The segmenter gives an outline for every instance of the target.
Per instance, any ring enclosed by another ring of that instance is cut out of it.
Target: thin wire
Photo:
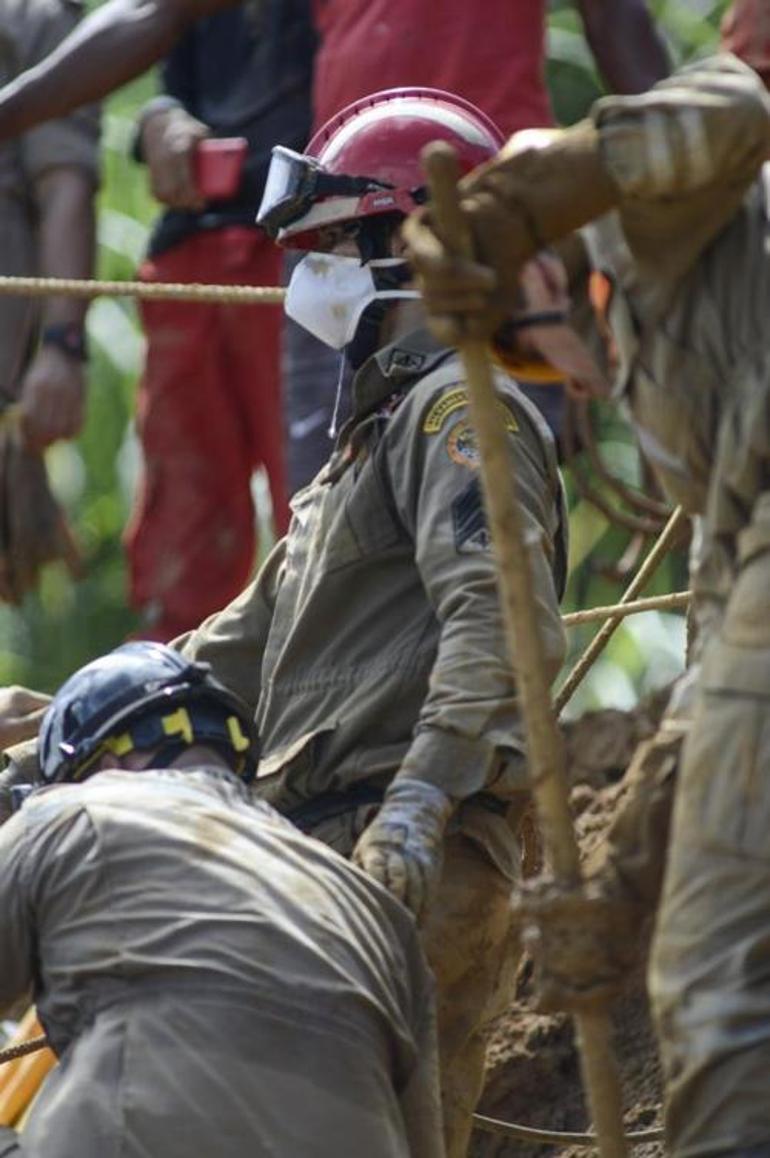
[[[596,1134],[541,1130],[480,1115],[476,1113],[473,1118],[474,1126],[485,1132],[542,1144],[583,1146],[598,1149],[598,1142]],[[636,1145],[660,1141],[663,1137],[663,1131],[660,1127],[637,1131],[632,1131],[624,1135],[626,1141]]]

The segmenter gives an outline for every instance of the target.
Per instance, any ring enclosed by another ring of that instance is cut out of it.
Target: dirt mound
[[[526,958],[519,969],[515,1004],[496,1022],[490,1043],[486,1088],[479,1111],[489,1116],[537,1128],[561,1131],[584,1131],[589,1128],[571,1019],[535,1014],[531,1008],[531,968]],[[582,856],[586,857],[600,842],[624,794],[623,776],[637,742],[653,733],[668,694],[663,693],[630,713],[612,711],[593,713],[566,728],[572,789],[571,798]],[[645,961],[641,959],[624,996],[613,1009],[617,1054],[622,1074],[627,1128],[642,1129],[660,1124],[661,1078],[643,980]],[[538,1155],[565,1156],[591,1153],[581,1148],[536,1145],[475,1131],[470,1158],[527,1158]],[[663,1152],[659,1143],[634,1147],[634,1158],[655,1158]]]

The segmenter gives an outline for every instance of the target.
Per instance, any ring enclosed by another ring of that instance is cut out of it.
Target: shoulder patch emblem
[[[456,411],[467,407],[468,403],[467,390],[463,387],[456,387],[451,389],[434,402],[423,423],[423,432],[427,434],[436,434],[440,432],[449,416]],[[506,430],[511,433],[517,432],[519,428],[516,420],[509,407],[502,399],[498,399],[497,404],[501,419],[504,423]]]
[[[453,426],[447,438],[447,451],[451,459],[459,464],[475,470],[479,464],[479,452],[475,432],[468,421],[460,421]]]
[[[489,550],[491,543],[491,537],[488,530],[482,499],[479,477],[475,476],[452,503],[452,516],[455,548],[458,553],[475,553]]]

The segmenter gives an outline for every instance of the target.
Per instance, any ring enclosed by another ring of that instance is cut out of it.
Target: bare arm
[[[37,236],[38,266],[41,276],[84,279],[92,275],[95,230],[93,200],[95,191],[93,175],[89,171],[73,166],[60,166],[44,171],[34,184],[34,194],[39,220]],[[74,437],[82,426],[85,391],[85,367],[83,362],[57,345],[43,344],[23,377],[21,394],[23,427],[27,444],[40,449],[60,438]],[[53,297],[45,300],[41,319],[43,328],[54,325],[83,326],[88,302],[72,297]]]
[[[663,41],[648,10],[645,0],[578,0],[578,7],[583,23],[586,37],[603,78],[612,92],[629,94],[646,91],[657,81],[668,75],[670,67]]]
[[[109,0],[83,22],[51,55],[0,91],[0,140],[12,137],[48,119],[61,116],[83,104],[99,99],[140,74],[167,53],[186,26],[194,20],[234,4],[238,0]]]
[[[38,236],[38,263],[41,276],[61,278],[89,278],[92,272],[95,240],[94,200],[95,189],[92,174],[73,165],[57,167],[44,172],[35,183],[35,199],[39,215]],[[58,323],[83,322],[88,306],[81,298],[48,298],[44,304],[42,326]]]

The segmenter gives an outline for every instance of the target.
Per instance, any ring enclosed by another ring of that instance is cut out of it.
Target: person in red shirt
[[[478,105],[507,135],[524,128],[550,125],[553,119],[544,73],[547,0],[485,0],[482,9],[464,0],[446,0],[438,10],[433,0],[313,0],[313,11],[321,42],[315,64],[314,117],[317,128],[343,107],[373,91],[402,85],[429,86],[452,92]],[[667,72],[666,55],[643,0],[575,0],[589,45],[607,85],[616,92],[643,91]]]

